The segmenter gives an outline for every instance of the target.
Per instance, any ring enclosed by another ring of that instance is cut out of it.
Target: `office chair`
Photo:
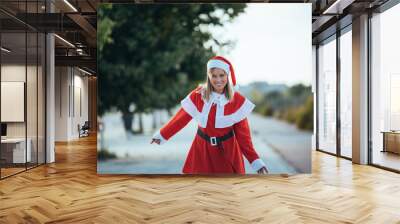
[[[89,134],[90,124],[89,126],[89,121],[85,121],[85,122],[81,128],[79,124],[78,123],[79,137],[79,138],[82,137],[87,137]]]

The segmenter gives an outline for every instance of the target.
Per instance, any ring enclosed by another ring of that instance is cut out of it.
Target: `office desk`
[[[390,152],[398,154],[400,154],[400,132],[396,131],[397,132],[391,131],[383,131],[380,133],[383,133],[383,148],[382,152]]]
[[[26,155],[25,152],[25,138],[8,138],[4,139],[1,139],[1,155],[2,159],[4,159],[6,163],[20,163],[31,162],[31,146],[32,142],[30,138],[27,138],[27,146]],[[27,161],[24,160],[27,159]]]

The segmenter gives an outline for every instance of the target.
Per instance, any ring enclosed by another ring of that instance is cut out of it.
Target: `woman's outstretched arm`
[[[155,142],[155,143],[159,144],[163,144],[183,128],[190,122],[192,118],[184,109],[180,108],[176,114],[158,131],[154,134],[151,143]]]
[[[242,152],[246,158],[249,162],[252,168],[259,173],[267,173],[266,165],[265,164],[259,157],[253,146],[251,138],[251,134],[247,118],[246,118],[241,121],[237,123],[234,125],[234,129],[235,135],[240,147]]]

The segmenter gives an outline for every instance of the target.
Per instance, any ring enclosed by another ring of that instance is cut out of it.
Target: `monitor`
[[[7,136],[7,124],[5,123],[1,123],[1,136]]]

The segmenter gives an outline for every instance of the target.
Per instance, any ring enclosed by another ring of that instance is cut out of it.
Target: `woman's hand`
[[[154,139],[154,137],[150,143],[151,144],[155,143],[159,145],[160,145],[161,140],[159,139]]]
[[[266,167],[264,167],[260,168],[257,172],[259,174],[268,174],[268,171]]]

